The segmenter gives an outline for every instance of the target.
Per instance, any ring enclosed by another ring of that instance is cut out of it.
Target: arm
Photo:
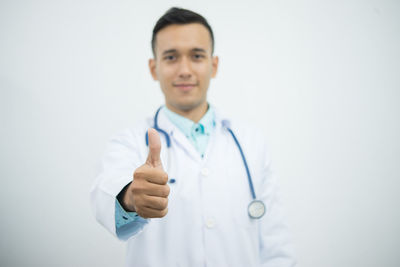
[[[141,161],[138,156],[138,149],[130,143],[133,138],[124,137],[114,138],[111,142],[102,165],[102,170],[91,192],[92,202],[93,207],[97,220],[113,234],[122,240],[127,240],[132,236],[140,232],[148,222],[148,218],[158,218],[163,217],[167,214],[168,194],[169,196],[168,176],[163,170],[160,157],[161,143],[157,132],[154,129],[149,132],[149,152],[146,162],[139,167],[135,168],[137,164]],[[130,214],[126,211],[136,211],[138,216],[134,214]],[[131,170],[135,170],[133,174]]]
[[[135,139],[131,132],[127,130],[111,138],[108,144],[101,163],[101,167],[98,175],[91,189],[90,195],[92,207],[96,220],[108,230],[112,234],[122,240],[126,240],[130,237],[139,232],[149,222],[145,219],[129,223],[125,225],[117,231],[116,219],[116,215],[120,214],[118,209],[117,200],[118,195],[132,180],[134,170],[140,165],[141,160],[138,147]]]
[[[266,214],[261,218],[260,225],[260,258],[263,267],[291,267],[296,265],[296,262],[293,250],[291,237],[287,226],[285,222],[285,218],[282,206],[280,200],[279,191],[275,176],[271,168],[271,162],[267,150],[266,145],[264,145],[262,158],[262,167],[261,171],[262,175],[262,179],[259,192],[259,197],[264,203],[266,207]]]

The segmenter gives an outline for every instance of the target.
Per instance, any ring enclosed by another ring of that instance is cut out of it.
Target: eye
[[[176,56],[172,55],[167,55],[169,56],[165,56],[164,59],[164,60],[171,61],[172,61],[176,59]]]
[[[193,57],[194,59],[198,60],[202,58],[203,58],[205,57],[201,54],[194,54]]]

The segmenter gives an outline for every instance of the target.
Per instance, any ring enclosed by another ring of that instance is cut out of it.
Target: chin
[[[194,109],[201,105],[204,102],[192,101],[182,101],[184,102],[179,102],[174,104],[173,106],[178,109],[182,111],[189,111]]]

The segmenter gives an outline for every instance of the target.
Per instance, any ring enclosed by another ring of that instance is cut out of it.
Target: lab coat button
[[[201,174],[204,176],[208,176],[209,174],[209,169],[208,168],[204,168],[201,170]]]
[[[211,218],[209,218],[206,222],[206,224],[207,228],[211,228],[210,229],[214,227],[215,225],[215,220]]]

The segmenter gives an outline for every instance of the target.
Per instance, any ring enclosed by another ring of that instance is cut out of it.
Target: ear
[[[211,77],[214,78],[215,78],[218,70],[219,59],[218,56],[214,56],[212,59],[212,73]]]
[[[155,59],[151,58],[153,59],[149,59],[149,69],[151,74],[153,78],[153,80],[158,80],[156,70],[156,63]]]

